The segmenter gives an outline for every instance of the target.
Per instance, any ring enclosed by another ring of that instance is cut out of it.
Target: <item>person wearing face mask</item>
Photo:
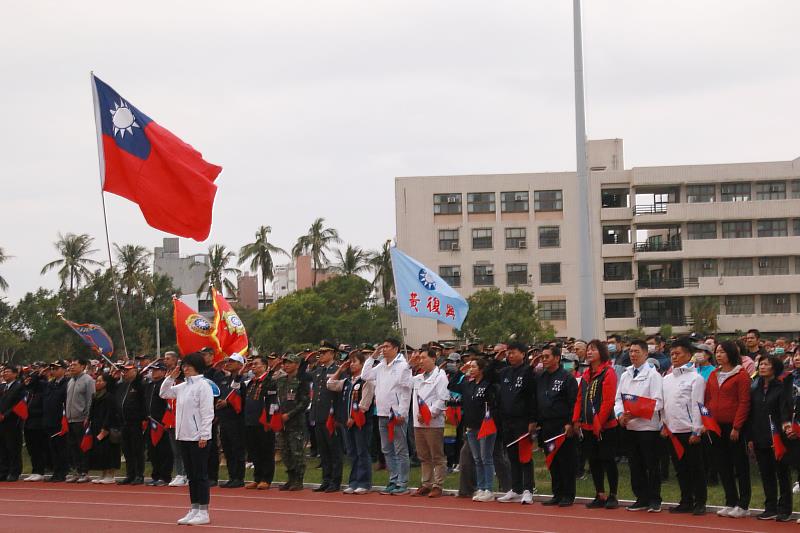
[[[704,381],[708,381],[710,375],[715,368],[715,366],[711,361],[712,354],[710,346],[704,343],[699,343],[694,345],[695,352],[692,360],[698,373],[703,377]]]
[[[669,356],[664,353],[664,343],[662,338],[657,335],[651,335],[646,338],[645,341],[648,347],[648,356],[658,360],[660,372],[663,375],[667,374],[671,367],[671,361]]]

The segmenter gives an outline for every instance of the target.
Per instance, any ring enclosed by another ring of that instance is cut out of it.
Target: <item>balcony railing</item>
[[[638,322],[639,327],[660,327],[663,325],[668,324],[674,326],[688,326],[693,324],[693,319],[689,316],[681,315],[647,314],[639,315]]]
[[[674,238],[667,241],[655,242],[637,242],[633,244],[635,252],[650,252],[673,251],[680,251],[682,248],[681,239],[677,238]]]
[[[693,277],[691,278],[658,278],[654,279],[646,278],[641,278],[637,280],[636,287],[638,289],[665,289],[692,288],[699,287],[699,283],[698,278]]]
[[[660,204],[648,205],[637,205],[633,207],[633,211],[634,215],[657,214],[663,214],[667,213],[667,203],[658,203]]]

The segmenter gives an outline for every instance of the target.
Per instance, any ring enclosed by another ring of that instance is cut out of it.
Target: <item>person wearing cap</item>
[[[319,487],[312,489],[316,492],[338,492],[341,486],[343,463],[342,436],[335,421],[331,432],[328,421],[330,414],[336,415],[335,410],[340,402],[341,392],[332,390],[327,387],[327,383],[330,377],[336,373],[337,367],[334,357],[337,349],[334,343],[327,340],[322,340],[318,349],[318,365],[309,372],[312,379],[313,393],[311,403],[311,420],[314,426],[317,448],[322,468],[322,481]]]
[[[121,426],[121,420],[113,394],[116,381],[110,374],[101,372],[95,379],[95,392],[90,409],[89,420],[89,430],[93,440],[92,445],[88,452],[90,469],[102,471],[101,476],[91,481],[95,484],[115,484],[115,471],[120,468],[120,445],[118,440],[111,436],[112,432],[119,434]]]
[[[286,354],[282,360],[282,374],[272,379],[276,384],[278,410],[284,427],[278,436],[282,459],[286,468],[288,480],[278,489],[284,491],[297,491],[302,490],[305,470],[305,459],[304,455],[305,441],[305,420],[304,413],[310,403],[309,392],[309,382],[300,378],[299,371],[303,360],[299,354]]]
[[[694,349],[693,362],[697,371],[703,378],[707,382],[711,373],[712,373],[716,366],[711,362],[712,356],[712,350],[710,346],[702,342],[693,344]]]
[[[77,471],[77,475],[68,475],[65,480],[69,483],[87,483],[91,481],[88,475],[88,454],[80,449],[80,443],[83,437],[91,403],[95,392],[95,382],[86,372],[88,361],[81,357],[71,359],[68,370],[70,378],[67,384],[67,390],[65,404],[65,411],[69,427],[68,444],[71,455],[72,467]]]
[[[70,453],[66,434],[61,433],[62,419],[65,415],[65,405],[68,379],[66,374],[69,364],[63,360],[57,360],[49,365],[49,380],[46,384],[43,395],[43,426],[48,439],[48,447],[52,461],[53,471],[52,475],[45,480],[52,482],[65,482],[70,466]]]
[[[176,437],[174,424],[166,428],[165,433],[168,435],[173,458],[173,463],[176,475],[172,479],[169,484],[170,487],[186,486],[187,482],[186,473],[183,463],[181,451]],[[164,353],[164,362],[167,375],[171,373],[175,368],[179,366],[179,358],[177,353],[173,351],[168,351]],[[167,400],[174,414],[175,410],[175,400]],[[181,382],[183,378],[179,375],[177,382]]]
[[[23,381],[27,396],[29,417],[25,422],[24,432],[25,444],[31,460],[32,473],[22,481],[43,481],[46,468],[51,463],[48,445],[48,435],[44,428],[43,398],[47,385],[49,369],[45,363],[36,362],[31,365],[30,371]]]
[[[20,402],[25,402],[25,388],[19,378],[20,368],[9,364],[2,370],[2,377],[4,382],[0,387],[0,480],[7,481],[17,481],[22,473],[22,445],[24,420],[19,417],[14,411],[14,407]]]
[[[253,377],[246,386],[244,393],[244,400],[243,411],[245,427],[245,440],[249,458],[253,465],[253,481],[246,484],[245,488],[250,489],[265,490],[269,489],[273,481],[275,469],[275,434],[267,422],[266,428],[261,421],[262,414],[266,415],[268,423],[270,414],[278,410],[277,395],[277,389],[272,378],[278,366],[279,361],[273,353],[272,357],[262,356],[256,356],[252,358],[250,365],[253,371]]]
[[[122,450],[125,457],[126,469],[126,477],[117,483],[121,485],[140,485],[144,483],[145,460],[144,450],[145,446],[143,432],[147,426],[147,418],[145,404],[145,384],[134,361],[129,361],[124,364],[119,372],[121,376],[113,394],[122,420]]]
[[[241,372],[245,364],[244,356],[235,353],[224,359],[225,374],[217,381],[220,391],[220,395],[215,404],[215,413],[219,428],[220,439],[228,470],[229,478],[227,482],[221,484],[220,488],[239,488],[244,486],[245,468],[245,447],[244,414],[242,410],[237,411],[228,399],[232,395],[239,395],[240,401],[244,392],[244,385]]]
[[[151,365],[151,380],[145,385],[145,404],[149,430],[149,436],[147,443],[152,468],[151,473],[151,480],[146,485],[159,487],[168,485],[171,481],[173,462],[173,456],[171,446],[164,422],[165,414],[167,410],[167,400],[160,397],[160,389],[166,375],[166,366],[163,361],[157,361]],[[155,438],[156,444],[152,443]]]

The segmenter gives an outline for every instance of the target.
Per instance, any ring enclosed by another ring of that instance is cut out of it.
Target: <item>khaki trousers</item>
[[[447,462],[443,444],[444,428],[415,427],[414,432],[417,451],[417,455],[421,463],[421,486],[428,488],[436,487],[442,488],[447,472]]]

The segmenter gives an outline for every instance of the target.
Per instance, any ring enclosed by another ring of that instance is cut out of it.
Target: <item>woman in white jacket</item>
[[[160,396],[165,399],[176,399],[176,436],[189,480],[189,488],[191,508],[187,515],[177,521],[178,525],[200,525],[210,523],[208,512],[210,494],[207,469],[209,453],[209,448],[207,444],[211,437],[214,414],[214,398],[211,385],[202,375],[205,368],[204,356],[198,352],[187,355],[179,366],[175,368],[163,382],[160,389]],[[176,385],[175,381],[183,368],[185,382]]]

